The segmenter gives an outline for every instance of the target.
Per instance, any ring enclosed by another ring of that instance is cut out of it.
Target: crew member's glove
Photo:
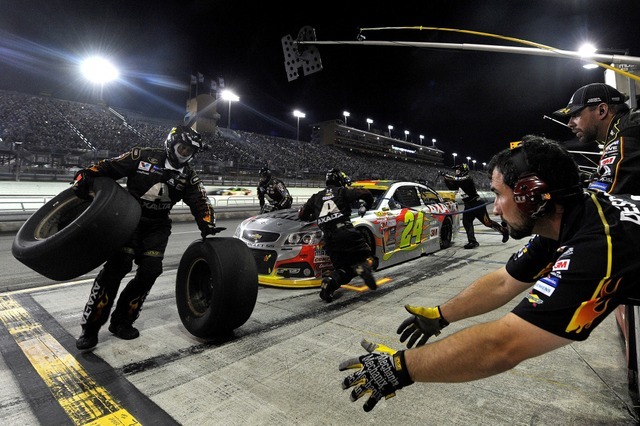
[[[360,205],[358,210],[358,214],[361,218],[362,217],[366,214],[367,209],[366,207],[366,203],[364,202],[360,202]]]
[[[92,199],[89,193],[92,188],[92,184],[90,175],[85,169],[81,169],[76,172],[74,176],[74,180],[72,183],[72,188],[76,196],[82,199],[88,200]]]
[[[396,391],[414,383],[405,366],[404,351],[396,351],[384,345],[361,340],[361,344],[368,354],[341,362],[339,366],[340,371],[359,368],[360,370],[346,377],[341,384],[343,389],[354,387],[350,394],[350,400],[354,402],[366,394],[371,394],[363,406],[365,412],[370,412],[381,398],[389,399],[395,395]]]
[[[421,307],[405,305],[405,308],[412,316],[403,321],[397,330],[397,334],[401,334],[400,338],[400,342],[404,342],[408,339],[406,344],[407,348],[411,348],[417,342],[416,347],[424,345],[431,336],[435,335],[439,335],[441,330],[450,323],[442,317],[439,306],[433,307]]]
[[[201,229],[201,236],[204,240],[208,235],[214,235],[222,231],[226,230],[226,228],[224,227],[216,227],[215,224],[205,224]]]

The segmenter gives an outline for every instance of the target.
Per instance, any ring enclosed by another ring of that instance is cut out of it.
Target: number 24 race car
[[[430,187],[419,183],[383,180],[356,181],[350,186],[369,189],[374,197],[373,207],[361,218],[357,214],[358,205],[353,206],[351,220],[357,230],[362,232],[372,249],[375,269],[387,267],[449,247],[460,227],[457,202],[451,197],[446,200],[436,191]],[[243,221],[236,229],[234,237],[241,239],[251,250],[257,265],[259,284],[278,287],[299,288],[319,287],[324,274],[332,269],[332,264],[323,247],[322,232],[314,222],[306,222],[297,217],[297,208],[279,210],[251,217]]]

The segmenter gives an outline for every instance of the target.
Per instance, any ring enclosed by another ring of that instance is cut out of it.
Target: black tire
[[[372,234],[367,228],[360,227],[355,228],[362,234],[365,240],[371,249],[370,257],[373,259],[373,263],[372,268],[375,272],[379,266],[379,260],[376,254],[376,249],[375,242],[374,238]]]
[[[107,260],[109,256],[126,242],[138,224],[141,213],[140,205],[127,191],[111,178],[102,177],[92,179],[93,199],[85,200],[78,198],[71,188],[64,190],[30,216],[18,231],[12,245],[12,253],[15,258],[30,268],[48,278],[59,281],[70,280],[91,271]]]
[[[442,224],[440,231],[440,248],[443,249],[449,248],[451,246],[453,235],[453,225],[451,217],[445,217]]]
[[[244,324],[250,317],[256,304],[258,289],[258,275],[256,263],[248,247],[240,239],[216,237],[195,241],[188,246],[180,261],[176,279],[176,302],[179,315],[184,326],[194,336],[206,339],[226,334]]]

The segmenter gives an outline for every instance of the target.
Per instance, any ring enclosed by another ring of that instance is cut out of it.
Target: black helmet
[[[270,169],[267,166],[263,167],[259,170],[260,182],[262,183],[266,183],[271,179],[272,173]]]
[[[465,163],[453,167],[455,171],[456,176],[467,176],[469,173],[469,168],[467,164]]]
[[[182,167],[192,159],[195,153],[203,149],[201,135],[190,127],[184,126],[177,126],[172,128],[165,142],[165,148],[169,162],[173,167],[180,168]]]
[[[351,185],[351,179],[343,172],[336,168],[333,168],[327,172],[326,177],[326,186],[340,186],[342,187]]]

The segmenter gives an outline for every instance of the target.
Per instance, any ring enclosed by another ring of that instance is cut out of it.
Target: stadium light
[[[405,141],[407,141],[407,138],[409,134],[409,131],[407,130],[404,131],[405,137]]]
[[[389,135],[390,139],[391,137],[391,130],[393,130],[394,126],[392,125],[388,125]]]
[[[475,170],[476,160],[474,160],[476,159],[472,160],[473,166],[473,170]]]
[[[231,107],[231,103],[239,101],[239,97],[232,92],[228,90],[223,90],[221,93],[221,98],[224,100],[228,101],[228,121],[227,128],[230,129]]]
[[[118,78],[119,72],[115,66],[106,59],[98,56],[93,56],[84,60],[81,64],[80,69],[85,78],[92,82],[100,85],[100,101],[103,101],[103,90],[105,84]]]
[[[578,51],[583,57],[587,58],[596,53],[597,50],[595,46],[591,44],[587,43],[581,46],[578,50]],[[583,68],[587,69],[591,69],[598,68],[598,65],[594,63],[590,62],[583,64]]]
[[[367,118],[366,121],[367,123],[368,131],[370,131],[370,127],[373,122],[373,120],[369,118]]]
[[[432,138],[432,146],[435,146],[436,140],[435,138]]]
[[[471,160],[471,157],[469,156],[466,157],[467,161],[467,165],[469,165],[469,161]]]
[[[482,163],[483,167],[483,171],[486,167],[487,163],[485,162]]]
[[[420,142],[421,146],[423,144],[424,136],[425,135],[419,135]]]
[[[347,124],[347,119],[350,115],[351,114],[347,111],[343,111],[343,115],[345,119],[345,127]]]
[[[456,159],[457,153],[452,153],[453,159],[453,165],[455,166]]]
[[[293,113],[294,117],[298,118],[297,119],[297,133],[296,140],[299,141],[299,126],[300,118],[305,118],[306,116],[307,115],[303,113],[298,110],[294,110]]]

